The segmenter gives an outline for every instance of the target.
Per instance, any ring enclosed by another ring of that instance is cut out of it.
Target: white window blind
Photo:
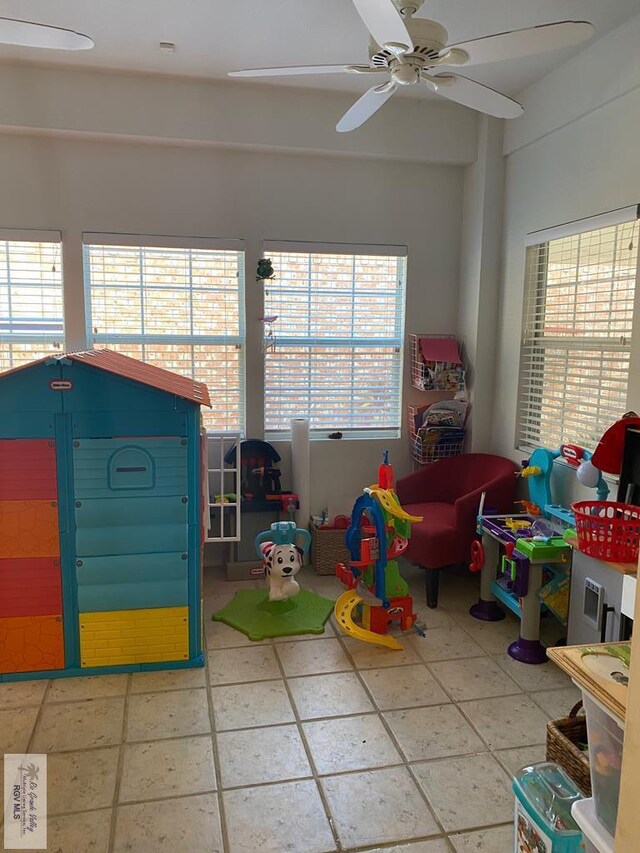
[[[39,233],[29,240],[27,234],[19,234],[20,239],[14,239],[10,232],[0,232],[0,372],[64,349],[63,306],[60,233]]]
[[[556,447],[563,442],[572,442],[593,449],[606,428],[626,412],[635,295],[638,278],[638,219],[588,230],[582,225],[579,232],[531,245],[527,251],[525,293],[516,443],[519,448]]]
[[[213,410],[203,409],[205,427],[211,431],[242,430],[244,425],[244,253],[239,249],[210,248],[194,239],[190,248],[181,240],[172,245],[149,245],[149,238],[123,237],[120,245],[110,244],[103,239],[85,235],[84,262],[88,340],[94,345],[108,346],[133,357],[188,376],[208,384]]]
[[[406,262],[404,249],[363,247],[359,253],[348,247],[306,247],[288,249],[267,244],[264,249],[274,266],[274,278],[265,281],[265,315],[279,317],[272,325],[276,346],[265,337],[265,428],[269,433],[288,431],[292,417],[309,417],[312,432],[319,436],[337,430],[350,434],[398,435],[400,427]]]

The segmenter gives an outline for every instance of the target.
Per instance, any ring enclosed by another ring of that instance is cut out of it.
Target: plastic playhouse
[[[199,408],[210,403],[205,385],[106,349],[43,358],[0,375],[0,681],[203,665],[201,630],[201,574],[203,531],[203,441]]]
[[[567,624],[571,558],[571,547],[564,536],[575,527],[574,512],[552,502],[551,477],[554,460],[561,456],[576,469],[578,479],[583,485],[596,488],[599,499],[606,500],[608,488],[599,470],[592,465],[590,453],[574,445],[563,445],[558,451],[541,448],[534,451],[520,474],[528,480],[529,500],[524,502],[526,513],[506,516],[486,514],[480,508],[477,531],[481,539],[473,541],[470,570],[481,571],[481,585],[480,600],[469,610],[472,616],[483,621],[496,621],[504,618],[505,612],[497,605],[498,600],[520,618],[520,636],[508,649],[510,656],[524,663],[537,664],[547,661],[545,649],[539,641],[540,618],[543,609],[551,612],[563,626]]]
[[[350,556],[349,564],[339,563],[336,568],[336,577],[349,588],[338,599],[335,606],[335,615],[342,629],[348,634],[364,642],[394,649],[403,649],[402,645],[387,633],[392,623],[398,623],[402,631],[410,630],[417,618],[413,610],[413,604],[406,581],[401,577],[396,558],[406,550],[410,533],[411,522],[419,522],[422,518],[410,515],[403,510],[395,493],[392,467],[388,462],[388,452],[385,451],[383,463],[379,466],[378,483],[366,489],[354,504],[345,540]],[[354,621],[360,613],[360,623]]]

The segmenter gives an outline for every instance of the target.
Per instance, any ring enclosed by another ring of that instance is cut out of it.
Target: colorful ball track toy
[[[378,483],[364,489],[363,493],[355,502],[345,540],[351,558],[348,564],[338,563],[335,576],[348,588],[338,599],[335,606],[335,616],[344,632],[364,642],[398,650],[404,647],[387,633],[391,624],[397,621],[404,632],[411,629],[417,619],[406,581],[401,577],[396,558],[407,549],[411,523],[423,520],[408,514],[402,508],[394,490],[393,468],[388,462],[388,451],[384,452],[384,460],[378,470]],[[361,614],[359,624],[353,619],[357,612]]]

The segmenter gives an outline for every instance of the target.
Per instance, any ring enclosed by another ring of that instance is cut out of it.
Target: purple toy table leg
[[[485,530],[482,535],[482,543],[485,557],[481,573],[481,588],[479,601],[471,607],[469,612],[474,618],[484,621],[498,621],[505,618],[505,613],[498,605],[495,597],[491,591],[491,583],[497,578],[498,564],[500,557],[498,541]]]
[[[546,650],[539,641],[540,615],[541,607],[538,595],[542,581],[542,564],[530,563],[527,594],[520,599],[521,605],[520,635],[517,641],[509,645],[508,652],[511,657],[521,662],[531,664],[541,664],[547,661]]]

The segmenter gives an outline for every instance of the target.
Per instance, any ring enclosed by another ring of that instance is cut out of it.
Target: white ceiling
[[[222,79],[229,70],[261,66],[338,63],[361,63],[367,61],[368,33],[350,0],[54,0],[0,0],[0,16],[12,17],[71,28],[93,37],[95,49],[76,53],[0,47],[0,60],[11,60]],[[437,20],[448,29],[451,43],[494,33],[563,19],[592,21],[596,28],[596,38],[619,26],[640,10],[638,0],[449,0],[426,0],[418,16]],[[467,75],[508,94],[516,93],[579,51],[579,47],[535,57],[481,66]],[[322,89],[361,92],[368,86],[354,74],[308,78],[288,77],[280,81],[269,78],[264,85],[307,86]],[[159,41],[175,42],[176,52],[164,55],[159,49]],[[239,79],[234,85],[252,85]]]

